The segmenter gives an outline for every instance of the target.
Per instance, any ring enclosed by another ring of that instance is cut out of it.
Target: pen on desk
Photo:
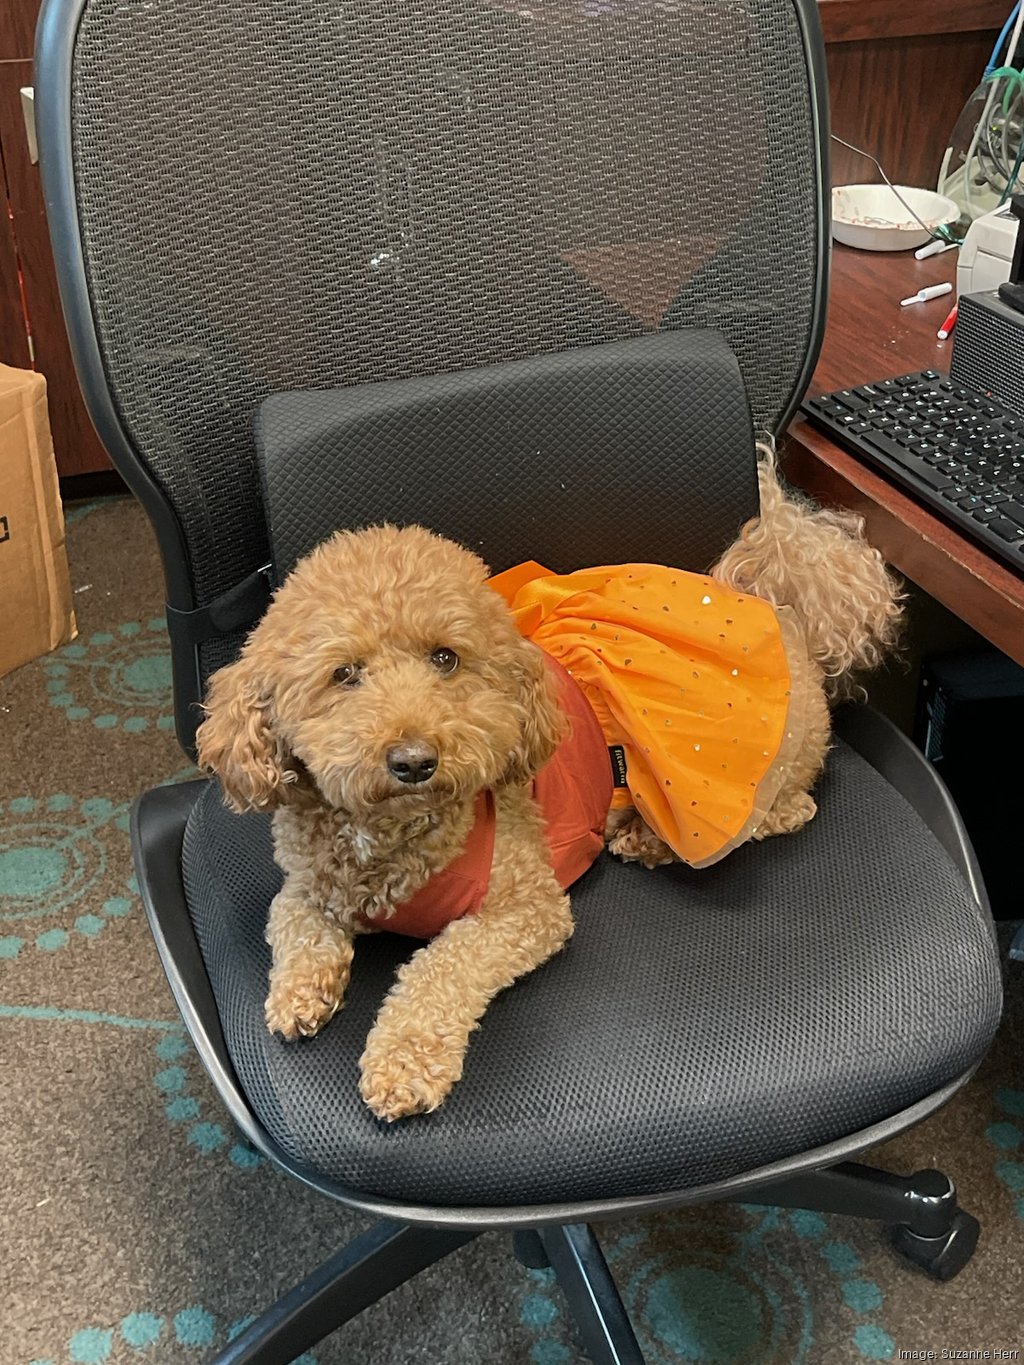
[[[921,302],[925,302],[952,292],[953,286],[951,282],[946,282],[920,289],[917,294],[901,300],[901,306],[906,306]]]
[[[922,260],[934,255],[941,254],[958,246],[960,243],[952,242],[946,242],[940,238],[936,238],[914,252],[915,259]]]
[[[953,306],[937,333],[938,339],[943,340],[947,339],[952,332],[957,321],[958,309],[958,301]]]

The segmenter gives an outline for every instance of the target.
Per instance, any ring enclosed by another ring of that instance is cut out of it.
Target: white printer
[[[977,218],[971,223],[959,254],[957,272],[957,294],[961,295],[993,290],[1009,279],[1011,263],[1016,240],[1017,220],[1008,203]]]

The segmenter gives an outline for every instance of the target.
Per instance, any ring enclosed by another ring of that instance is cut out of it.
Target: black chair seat
[[[565,952],[494,1001],[470,1047],[464,1078],[439,1112],[388,1126],[374,1119],[358,1097],[356,1060],[397,964],[418,945],[387,933],[360,940],[346,1006],[318,1038],[288,1045],[268,1034],[262,1017],[270,952],[262,940],[267,906],[279,886],[267,818],[229,814],[213,785],[196,802],[185,836],[184,874],[189,906],[238,1078],[264,1128],[297,1164],[362,1194],[441,1206],[526,1204],[633,1196],[700,1187],[846,1136],[896,1114],[966,1072],[985,1051],[998,1020],[1000,989],[990,926],[952,861],[904,799],[848,746],[838,744],[819,788],[819,817],[798,836],[745,847],[711,869],[664,868],[652,873],[605,856],[574,888],[577,930]]]

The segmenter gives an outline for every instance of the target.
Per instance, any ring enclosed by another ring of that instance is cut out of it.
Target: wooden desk
[[[797,418],[782,445],[781,464],[788,479],[821,502],[850,509],[864,516],[868,536],[893,566],[1016,661],[1024,665],[1024,580],[868,466],[804,421]],[[901,309],[898,302],[924,285],[955,277],[955,251],[918,263],[911,253],[867,253],[836,246],[833,258],[832,289],[825,341],[810,391],[816,393],[929,368],[948,371],[952,340],[940,343],[935,335],[951,304],[951,296]]]

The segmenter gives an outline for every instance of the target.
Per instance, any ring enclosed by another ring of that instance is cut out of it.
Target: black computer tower
[[[1024,916],[1024,670],[995,649],[954,654],[926,659],[922,667],[914,738],[945,781],[960,811],[978,857],[995,917],[1012,920]]]

